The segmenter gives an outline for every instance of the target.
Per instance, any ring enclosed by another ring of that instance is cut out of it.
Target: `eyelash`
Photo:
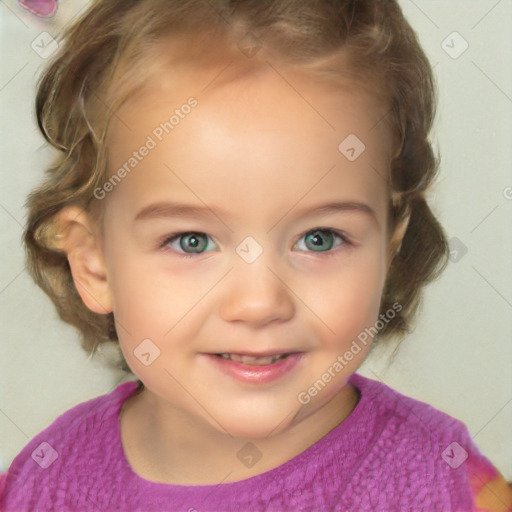
[[[354,245],[350,239],[342,232],[331,228],[318,227],[307,231],[301,235],[300,240],[309,233],[316,231],[320,231],[329,232],[340,238],[342,243],[336,247],[326,251],[319,251],[315,253],[315,251],[306,251],[315,254],[320,254],[324,257],[332,257],[336,255],[338,249],[348,246],[350,247]],[[186,231],[184,232],[179,232],[167,235],[159,245],[159,248],[164,252],[171,252],[177,254],[181,257],[186,258],[193,258],[205,254],[205,252],[199,253],[190,253],[178,252],[171,248],[167,245],[182,236],[193,233],[198,234],[206,234],[206,233],[195,231]]]

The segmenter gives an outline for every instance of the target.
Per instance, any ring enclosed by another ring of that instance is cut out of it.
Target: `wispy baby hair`
[[[447,260],[447,244],[445,236],[426,201],[426,194],[437,172],[438,162],[428,138],[435,112],[436,98],[432,69],[413,31],[395,0],[95,0],[85,14],[65,32],[59,50],[40,80],[36,102],[38,125],[46,140],[59,151],[42,184],[28,198],[29,217],[25,234],[28,268],[35,281],[52,299],[61,318],[80,330],[83,348],[91,354],[104,342],[118,340],[112,313],[101,315],[89,310],[82,301],[75,287],[65,253],[55,247],[53,216],[66,205],[79,205],[101,219],[101,204],[94,196],[94,190],[108,179],[106,143],[109,124],[122,104],[152,81],[152,63],[159,59],[171,67],[174,59],[190,59],[209,50],[211,55],[222,47],[244,59],[240,41],[245,38],[262,46],[258,58],[316,73],[319,79],[335,81],[337,76],[348,77],[356,86],[377,98],[386,113],[381,122],[387,122],[393,134],[394,146],[388,170],[390,197],[390,229],[401,223],[407,226],[402,242],[391,264],[381,303],[381,312],[389,311],[396,302],[403,307],[378,333],[381,339],[393,336],[400,338],[409,331],[420,301],[423,285],[439,275]],[[180,39],[187,41],[188,55],[173,55],[173,43]]]

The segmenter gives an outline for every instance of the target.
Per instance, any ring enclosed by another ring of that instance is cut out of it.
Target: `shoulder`
[[[509,489],[503,478],[489,460],[483,455],[471,436],[466,426],[459,420],[423,402],[404,395],[382,382],[354,374],[349,381],[360,391],[367,422],[372,425],[371,447],[362,466],[386,473],[386,481],[380,492],[390,495],[399,490],[403,503],[419,502],[424,504],[430,502],[431,509],[459,510],[501,510],[498,508],[485,508],[485,502],[477,497],[489,482],[497,482],[500,486],[502,502],[510,504],[512,500]]]
[[[91,468],[100,460],[105,460],[105,453],[109,452],[115,436],[115,427],[121,406],[125,399],[136,391],[137,385],[135,381],[122,383],[109,393],[81,403],[62,414],[49,426],[33,438],[13,460],[7,472],[0,481],[0,510],[17,510],[44,509],[45,503],[55,507],[60,499],[73,488],[76,493],[77,483],[81,481],[86,484],[91,477]]]
[[[421,447],[425,447],[425,441],[429,440],[440,448],[445,440],[467,442],[471,437],[464,423],[424,402],[407,396],[399,392],[382,382],[371,379],[355,373],[349,381],[360,390],[362,398],[367,403],[367,410],[371,411],[373,419],[385,427],[382,432],[387,434],[392,441],[409,445],[421,444]],[[427,445],[431,453],[434,445]],[[391,432],[402,436],[390,436]]]

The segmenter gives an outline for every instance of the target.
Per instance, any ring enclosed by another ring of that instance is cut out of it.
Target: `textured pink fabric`
[[[382,383],[354,374],[349,381],[360,391],[359,403],[348,418],[311,447],[279,467],[243,481],[216,485],[184,486],[150,482],[138,476],[131,468],[125,457],[120,440],[119,413],[123,401],[136,391],[136,382],[125,382],[108,394],[83,403],[64,413],[27,445],[14,460],[0,484],[0,511],[160,511],[317,511],[465,511],[472,511],[474,506],[468,475],[470,465],[484,465],[494,472],[493,466],[480,452],[461,422],[425,404],[400,394]]]

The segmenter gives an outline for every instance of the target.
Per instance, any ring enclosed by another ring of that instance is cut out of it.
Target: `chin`
[[[277,417],[262,418],[262,414],[247,414],[243,417],[229,418],[219,419],[220,425],[211,421],[210,422],[218,431],[225,434],[226,430],[231,436],[242,439],[252,439],[252,440],[268,438],[271,433],[273,437],[290,427],[290,423],[293,419],[292,415],[287,416],[282,414]]]

